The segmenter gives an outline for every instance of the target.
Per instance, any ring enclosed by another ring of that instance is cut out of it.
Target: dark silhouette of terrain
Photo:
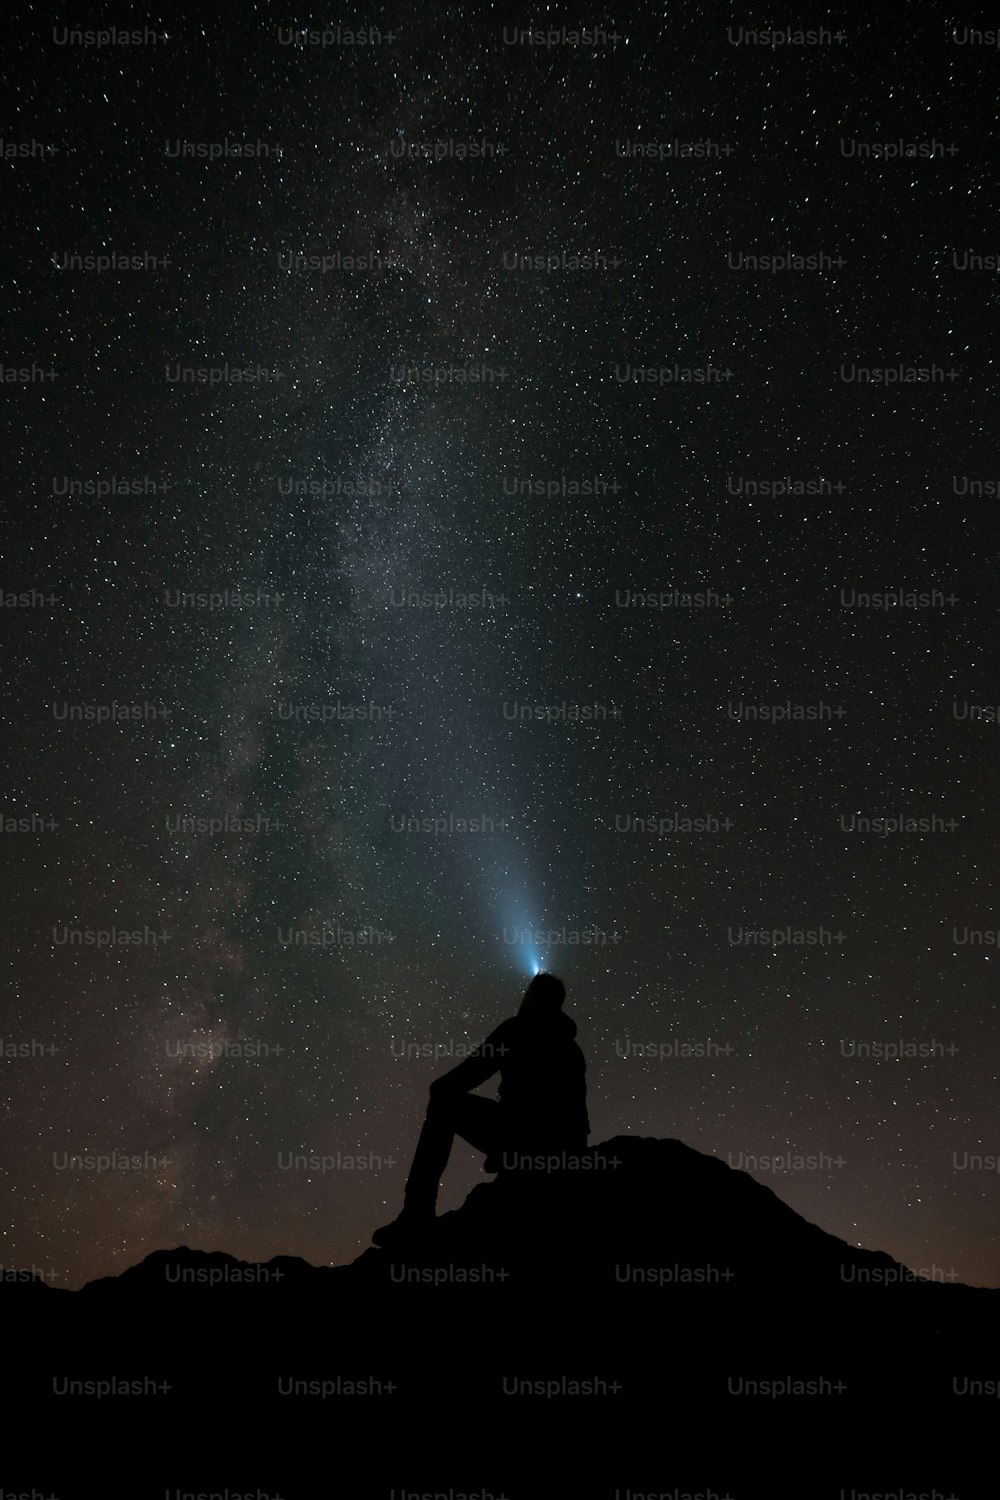
[[[994,1377],[1000,1291],[916,1280],[886,1254],[853,1247],[806,1222],[761,1182],[677,1141],[623,1136],[585,1150],[589,1168],[511,1172],[474,1188],[460,1209],[443,1215],[410,1245],[368,1249],[351,1265],[330,1269],[283,1256],[258,1267],[185,1247],[155,1253],[124,1273],[69,1292],[33,1282],[0,1290],[10,1399],[50,1400],[51,1372],[79,1368],[114,1370],[166,1371],[177,1399],[247,1408],[275,1398],[278,1379],[303,1379],[302,1396],[324,1410],[324,1394],[307,1383],[363,1376],[391,1382],[408,1412],[479,1413],[510,1393],[503,1380],[596,1380],[620,1387],[596,1392],[639,1421],[669,1402],[677,1412],[736,1399],[731,1381],[824,1380],[844,1387],[820,1401],[790,1389],[787,1398],[805,1415],[873,1402],[956,1406],[952,1377]],[[367,1420],[378,1403],[354,1401]]]

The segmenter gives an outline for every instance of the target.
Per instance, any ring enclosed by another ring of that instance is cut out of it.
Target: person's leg
[[[460,1098],[456,1117],[455,1133],[475,1150],[487,1154],[494,1149],[498,1138],[500,1107],[498,1101],[473,1094],[466,1094]]]
[[[495,1101],[471,1093],[457,1096],[431,1099],[415,1152],[404,1194],[405,1213],[433,1213],[441,1178],[447,1164],[456,1134],[477,1150],[488,1154],[495,1144],[499,1106]]]
[[[432,1097],[418,1141],[404,1193],[404,1207],[397,1220],[373,1232],[372,1238],[375,1244],[385,1247],[408,1240],[433,1225],[439,1184],[448,1160],[455,1135],[459,1135],[476,1149],[488,1153],[497,1146],[499,1125],[499,1103],[470,1093],[456,1096]]]

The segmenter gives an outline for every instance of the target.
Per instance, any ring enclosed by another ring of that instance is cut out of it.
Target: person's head
[[[565,987],[562,981],[554,975],[543,971],[535,975],[529,984],[519,1007],[519,1013],[531,1013],[537,1015],[555,1012],[561,1007],[565,998]]]

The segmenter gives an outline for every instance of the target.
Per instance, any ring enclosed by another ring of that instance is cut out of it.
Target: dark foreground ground
[[[850,1247],[801,1219],[765,1186],[675,1141],[620,1137],[591,1149],[592,1168],[504,1177],[478,1188],[424,1240],[388,1252],[372,1248],[347,1268],[316,1268],[290,1257],[253,1268],[224,1255],[183,1248],[156,1253],[126,1273],[68,1293],[38,1283],[3,1286],[3,1403],[7,1472],[1,1497],[108,1492],[272,1497],[310,1494],[437,1495],[449,1500],[563,1493],[616,1497],[795,1494],[853,1500],[872,1494],[933,1500],[995,1494],[1000,1413],[1000,1292],[916,1281],[884,1254]]]

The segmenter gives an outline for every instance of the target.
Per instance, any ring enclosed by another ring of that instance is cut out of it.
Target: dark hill
[[[1000,1292],[920,1281],[885,1254],[852,1247],[807,1222],[752,1177],[674,1141],[622,1136],[588,1150],[589,1169],[503,1175],[474,1189],[460,1209],[440,1217],[427,1237],[391,1253],[371,1248],[349,1266],[318,1268],[287,1256],[253,1267],[218,1252],[158,1251],[126,1272],[70,1294],[39,1285],[3,1287],[5,1334],[21,1344],[16,1391],[44,1402],[57,1371],[150,1371],[169,1380],[172,1401],[209,1401],[246,1410],[294,1395],[318,1410],[365,1412],[402,1395],[414,1420],[430,1401],[460,1414],[512,1395],[511,1381],[568,1381],[568,1388],[524,1395],[518,1406],[600,1400],[638,1416],[670,1400],[679,1411],[705,1400],[737,1403],[745,1382],[789,1381],[787,1393],[752,1394],[750,1403],[828,1411],[886,1398],[954,1407],[953,1379],[993,1376]],[[595,1381],[594,1394],[577,1395],[573,1382]],[[817,1391],[797,1390],[795,1381],[820,1383]],[[378,1383],[366,1396],[356,1383]]]

